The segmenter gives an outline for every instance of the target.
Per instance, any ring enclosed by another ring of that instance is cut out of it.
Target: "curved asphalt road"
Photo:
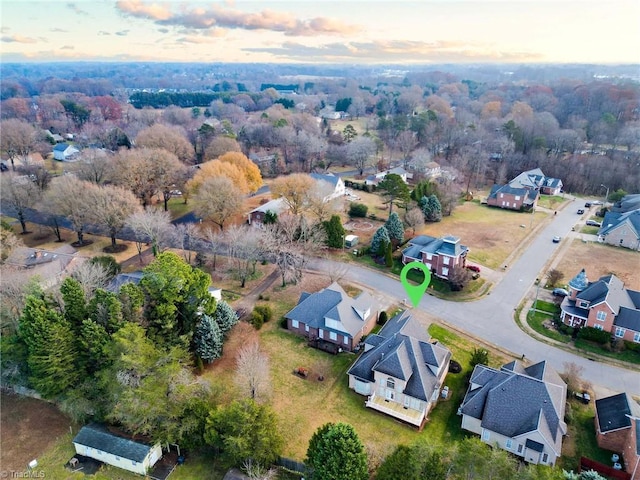
[[[483,298],[470,302],[451,302],[427,295],[421,301],[418,308],[483,340],[512,352],[516,355],[525,354],[529,361],[547,360],[557,371],[564,371],[564,362],[572,362],[584,368],[582,377],[595,385],[618,392],[625,391],[633,395],[640,395],[640,373],[587,359],[537,341],[521,330],[514,322],[514,310],[534,284],[538,275],[545,272],[545,265],[562,245],[553,243],[552,237],[558,235],[564,238],[578,219],[575,212],[578,202],[572,202],[552,219],[529,244],[518,259],[505,272],[502,280]],[[401,301],[408,297],[399,281],[369,269],[350,264],[346,277],[355,282],[363,284]],[[310,265],[313,269],[326,270],[328,260],[314,260]],[[514,217],[514,221],[521,222],[521,217]]]

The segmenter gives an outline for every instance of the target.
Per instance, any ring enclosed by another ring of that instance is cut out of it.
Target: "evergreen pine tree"
[[[387,231],[391,240],[396,242],[396,245],[402,243],[404,239],[404,226],[402,221],[399,216],[396,212],[392,212],[389,217],[385,224]]]
[[[324,221],[323,226],[325,230],[327,238],[327,245],[332,248],[342,248],[344,236],[346,232],[343,226],[339,215],[332,215],[329,221]]]
[[[390,239],[389,234],[385,226],[381,226],[374,234],[371,241],[371,254],[376,255],[382,256],[386,252],[381,247],[383,246],[383,242],[387,242],[390,243]]]
[[[112,334],[120,328],[123,324],[123,318],[122,305],[118,296],[114,293],[102,289],[98,289],[89,303],[87,310],[88,316],[91,320],[104,327],[108,333]]]
[[[80,331],[79,342],[83,359],[83,368],[90,374],[94,373],[102,368],[106,363],[108,356],[108,346],[110,343],[110,337],[105,328],[101,325],[91,320],[87,319],[83,323]]]
[[[418,205],[422,212],[426,221],[429,221],[428,220],[431,215],[431,205],[427,196],[422,196],[418,202]]]
[[[193,339],[195,354],[205,362],[209,363],[218,358],[222,355],[223,335],[216,321],[211,317],[203,314],[200,321],[197,325],[195,330]]]
[[[71,326],[78,331],[87,316],[87,307],[82,286],[77,280],[71,277],[67,277],[61,284],[60,289],[64,304],[64,316]]]
[[[432,195],[428,197],[429,211],[429,216],[426,220],[433,222],[438,222],[442,220],[442,207],[440,201],[436,195]]]
[[[238,321],[238,318],[234,310],[230,307],[228,303],[222,300],[218,302],[213,317],[214,320],[218,325],[222,335],[226,335],[231,329]]]
[[[390,268],[393,266],[392,248],[392,244],[387,242],[386,246],[385,257],[385,265]]]

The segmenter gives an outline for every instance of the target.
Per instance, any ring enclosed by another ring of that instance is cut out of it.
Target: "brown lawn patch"
[[[550,215],[541,211],[535,215],[488,207],[475,202],[465,202],[457,207],[451,216],[443,218],[441,222],[427,224],[415,234],[424,234],[436,237],[450,234],[461,238],[461,243],[470,247],[469,259],[473,261],[494,269],[500,266],[540,222]]]
[[[20,396],[2,391],[0,398],[1,403],[0,420],[2,434],[0,440],[0,463],[4,472],[24,472],[29,462],[34,459],[38,459],[48,448],[55,444],[58,437],[68,432],[71,421],[54,406],[44,401]]]
[[[631,250],[592,242],[585,243],[578,239],[574,239],[555,268],[564,273],[563,282],[568,282],[585,267],[588,278],[592,281],[597,280],[599,277],[613,273],[625,283],[626,287],[636,290],[640,290],[640,277],[637,272],[640,264],[640,254]]]

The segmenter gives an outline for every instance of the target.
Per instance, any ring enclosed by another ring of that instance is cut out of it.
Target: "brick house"
[[[284,316],[287,321],[287,329],[308,339],[317,346],[326,350],[335,351],[352,351],[358,344],[363,336],[369,334],[375,325],[377,314],[377,305],[372,296],[366,292],[362,292],[355,298],[349,297],[344,290],[337,282],[333,282],[330,286],[316,293],[302,292],[297,305]],[[332,344],[335,349],[324,348],[322,344]]]
[[[460,244],[460,238],[453,236],[446,236],[441,238],[437,238],[425,235],[420,235],[415,237],[408,242],[409,246],[402,251],[402,261],[404,265],[413,261],[418,261],[424,263],[434,275],[447,280],[452,269],[456,267],[464,268],[466,263],[466,258],[469,251],[468,247]]]
[[[608,450],[621,454],[623,467],[625,471],[631,475],[632,480],[640,480],[640,406],[624,392],[613,396],[595,400],[595,416],[596,438],[599,447]]]
[[[591,327],[596,328],[610,332],[617,338],[632,342],[640,343],[640,292],[624,288],[623,282],[613,274],[602,277],[595,282],[589,282],[585,270],[583,269],[568,283],[569,295],[565,297],[561,305],[561,319],[564,324],[574,328]]]
[[[545,176],[541,169],[537,168],[523,172],[504,185],[495,185],[493,186],[487,199],[487,205],[514,210],[530,210],[535,208],[540,194],[558,195],[564,185],[560,179]]]
[[[277,198],[269,201],[257,207],[249,212],[247,222],[255,227],[260,228],[264,227],[264,220],[267,213],[270,212],[279,216],[287,212],[289,208],[284,198]]]

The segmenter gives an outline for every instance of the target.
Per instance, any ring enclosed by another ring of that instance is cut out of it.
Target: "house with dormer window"
[[[415,426],[421,427],[431,409],[436,405],[446,376],[448,372],[451,353],[445,346],[431,339],[423,326],[408,313],[404,311],[391,318],[377,334],[369,335],[364,342],[364,351],[348,371],[349,387],[358,393],[367,396],[365,406],[383,413]]]
[[[311,344],[329,351],[352,351],[359,343],[362,337],[370,333],[375,325],[377,314],[377,304],[368,292],[362,292],[355,298],[350,297],[337,282],[333,282],[330,286],[316,293],[302,292],[297,305],[285,315],[288,330],[308,338]],[[333,349],[324,347],[333,346]]]
[[[451,271],[457,267],[464,268],[469,248],[461,244],[459,237],[451,236],[446,236],[441,238],[437,238],[426,235],[420,235],[415,237],[408,242],[408,247],[403,250],[402,255],[402,261],[405,265],[410,262],[417,261],[424,263],[434,275],[440,278],[448,279]]]
[[[561,306],[561,319],[564,324],[574,328],[591,327],[610,332],[617,338],[628,341],[640,343],[640,292],[625,288],[624,284],[619,278],[612,274],[600,278],[594,282],[589,282],[584,268],[568,283],[569,295],[563,299]]]
[[[563,436],[567,434],[567,427],[564,421],[566,402],[566,384],[555,371],[545,361],[526,367],[519,362],[514,361],[496,369],[483,365],[476,365],[472,373],[467,391],[458,412],[462,417],[462,428],[479,435],[484,443],[506,450],[527,462],[535,464],[554,465],[561,454]]]

